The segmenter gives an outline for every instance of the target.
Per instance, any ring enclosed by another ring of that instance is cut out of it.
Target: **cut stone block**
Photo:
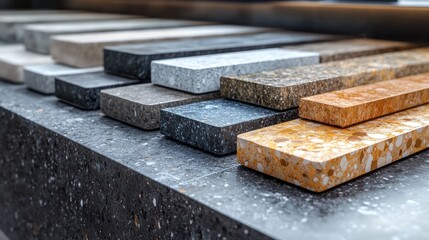
[[[38,53],[49,54],[51,43],[51,36],[60,35],[82,33],[102,32],[115,31],[136,30],[158,28],[168,28],[188,26],[210,24],[205,22],[190,21],[184,20],[154,19],[125,19],[101,21],[90,21],[69,23],[47,24],[31,24],[26,26],[24,34],[24,42],[27,49]]]
[[[218,37],[232,35],[241,35],[264,32],[274,31],[273,29],[265,28],[228,25],[213,25],[209,26],[198,26],[178,28],[168,29],[146,30],[94,33],[81,34],[58,36],[52,37],[51,49],[51,53],[54,59],[58,62],[77,67],[88,67],[101,66],[103,59],[103,47],[108,46],[154,42],[170,40],[210,37]]]
[[[304,98],[300,99],[299,113],[300,117],[336,126],[345,127],[406,109],[427,103],[429,102],[429,74],[422,74],[399,79],[381,82],[327,93]]]
[[[85,110],[95,110],[100,108],[100,91],[104,89],[112,88],[130,85],[139,83],[138,81],[119,77],[103,73],[89,73],[87,74],[81,74],[56,78],[55,83],[55,94],[60,100]]]
[[[5,50],[3,50],[3,45],[0,49],[0,78],[10,82],[21,83],[24,81],[24,67],[41,64],[47,64],[54,63],[50,56],[29,52],[25,50],[23,45],[18,46],[14,45],[11,47],[5,46]]]
[[[245,166],[315,192],[321,192],[415,153],[429,147],[429,104],[418,107],[373,120],[344,129],[320,124],[305,120],[296,120],[249,132],[238,136],[237,158],[239,163]]]
[[[271,49],[267,49],[237,52],[180,58],[155,61],[151,64],[152,71],[152,75],[151,79],[153,83],[164,86],[197,94],[211,92],[220,90],[220,80],[221,76],[230,75],[236,75],[252,73],[283,68],[310,65],[319,63],[319,55],[315,53],[287,50],[276,48]]]
[[[149,81],[150,77],[150,65],[152,61],[157,60],[204,55],[222,53],[270,48],[307,42],[313,42],[338,39],[338,36],[331,35],[313,34],[297,32],[275,32],[273,33],[265,33],[253,34],[245,36],[238,36],[215,38],[189,39],[179,40],[172,42],[157,42],[133,45],[126,45],[107,47],[104,50],[104,66],[106,71],[110,73],[134,78],[138,78],[145,81]]]
[[[416,45],[410,43],[402,42],[381,40],[369,39],[351,39],[345,40],[331,42],[317,43],[312,43],[294,46],[285,47],[286,49],[303,51],[316,52],[320,54],[320,62],[327,62],[372,55],[396,51],[403,50],[415,47]]]
[[[121,19],[135,17],[130,15],[112,14],[99,13],[77,12],[62,12],[58,13],[54,12],[53,13],[41,14],[29,14],[7,15],[0,15],[0,39],[11,42],[23,42],[24,31],[26,24],[37,23],[48,23],[67,22],[71,22],[93,20]]]
[[[28,88],[44,94],[55,94],[55,78],[58,77],[72,75],[87,73],[98,72],[102,72],[104,68],[100,67],[90,68],[85,68],[81,69],[69,67],[64,65],[56,64],[48,64],[44,65],[38,65],[26,67],[24,70],[24,80]]]
[[[297,118],[298,114],[297,109],[284,112],[279,112],[255,106],[222,99],[207,101],[171,108],[161,110],[161,121],[160,123],[161,133],[176,140],[218,155],[223,155],[232,153],[236,151],[236,145],[237,135],[245,132]]]
[[[266,107],[279,110],[284,110],[298,106],[300,98],[342,89],[403,77],[416,74],[424,73],[429,71],[429,48],[422,48],[420,49],[410,50],[351,59],[308,66],[270,71],[260,73],[229,77],[222,77],[221,82],[221,96]]]
[[[197,102],[214,99],[220,96],[219,92],[197,95],[187,93],[153,85],[154,84],[140,84],[130,86],[105,90],[101,90],[101,112],[112,118],[116,119],[145,130],[154,130],[160,128],[160,113],[161,109]]]

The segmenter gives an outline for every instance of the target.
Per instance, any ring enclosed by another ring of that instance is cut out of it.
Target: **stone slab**
[[[131,86],[102,90],[100,96],[101,104],[101,112],[109,117],[113,118],[145,130],[152,130],[159,129],[160,125],[160,113],[161,109],[173,107],[203,101],[214,99],[220,96],[219,92],[196,95],[174,90],[172,89],[156,86],[152,84],[140,84]]]
[[[296,109],[283,112],[279,112],[243,103],[222,99],[206,101],[161,110],[161,120],[160,125],[161,133],[171,138],[217,155],[224,155],[236,152],[236,145],[237,135],[249,131],[297,118],[299,113]]]
[[[237,35],[243,35],[257,33],[274,31],[273,29],[265,28],[228,25],[212,25],[210,26],[197,26],[171,29],[143,30],[130,31],[78,34],[74,35],[57,36],[52,38],[51,53],[54,59],[59,62],[76,67],[88,67],[101,66],[103,61],[103,47],[108,46],[154,42],[183,39],[210,37],[217,37]]]
[[[210,23],[204,22],[181,20],[167,19],[145,18],[141,19],[126,19],[95,21],[89,21],[68,23],[70,22],[51,24],[30,24],[25,27],[24,36],[24,43],[27,49],[38,53],[49,54],[51,43],[51,37],[57,35],[61,35],[81,33],[106,32],[113,31],[121,31],[132,30],[169,28],[178,27],[200,25],[207,25]]]
[[[341,127],[346,127],[372,119],[427,103],[429,102],[429,74],[416,75],[399,79],[392,80],[341,90],[303,98],[300,100],[299,111],[299,115],[303,118]]]
[[[87,68],[74,68],[59,64],[47,64],[45,65],[39,65],[31,66],[24,68],[24,80],[28,88],[43,94],[55,94],[55,78],[65,76],[87,73],[98,72],[103,72],[103,67]]]
[[[53,59],[49,56],[26,51],[23,45],[12,45],[11,47],[6,45],[0,47],[0,78],[7,81],[17,83],[22,83],[24,80],[24,68],[28,66],[43,64],[48,64],[53,63]],[[5,48],[5,50],[2,49]]]
[[[150,65],[152,61],[173,58],[187,57],[194,56],[241,51],[279,47],[292,44],[323,41],[338,39],[338,36],[297,32],[281,31],[283,32],[264,33],[252,34],[244,36],[238,36],[215,38],[187,39],[170,42],[156,42],[141,44],[114,46],[104,48],[104,66],[106,71],[110,73],[140,79],[144,81],[149,81],[150,77]]]
[[[220,90],[220,78],[223,76],[246,74],[291,67],[310,65],[319,63],[319,55],[315,53],[281,49],[279,48],[266,49],[246,51],[199,56],[163,60],[153,61],[151,65],[151,81],[156,84],[192,93],[198,94],[216,91]]]
[[[270,71],[260,73],[230,77],[223,77],[221,80],[221,96],[266,107],[279,110],[284,110],[298,106],[300,98],[342,89],[398,78],[421,73],[429,72],[429,48],[419,48],[419,49],[396,52],[326,63],[316,65]]]
[[[403,42],[382,40],[370,39],[349,39],[343,40],[330,42],[318,43],[313,43],[305,44],[294,46],[288,46],[284,48],[294,50],[316,52],[320,54],[320,62],[326,62],[342,60],[346,59],[366,56],[408,49],[417,47],[416,45],[411,43]]]
[[[238,152],[237,156],[239,163],[245,166],[315,192],[321,192],[358,177],[427,148],[429,144],[428,140],[429,134],[429,105],[424,105],[343,129],[299,119],[250,132],[238,136]]]
[[[100,108],[100,91],[104,89],[112,88],[130,85],[139,83],[138,81],[119,77],[103,73],[89,73],[87,74],[81,74],[69,76],[64,76],[56,78],[55,83],[55,95],[62,101],[85,110],[95,110]]]

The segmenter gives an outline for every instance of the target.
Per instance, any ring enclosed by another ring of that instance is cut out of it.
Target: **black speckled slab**
[[[339,39],[339,36],[296,32],[276,32],[274,33],[266,33],[241,36],[214,38],[191,39],[174,41],[148,43],[137,45],[129,45],[106,47],[104,50],[104,66],[106,71],[110,73],[140,79],[146,82],[150,82],[150,65],[152,61],[156,60],[221,53],[269,48],[301,43],[325,41]]]
[[[130,85],[139,83],[138,81],[130,79],[115,76],[104,73],[90,73],[88,74],[81,74],[70,76],[63,76],[55,79],[55,94],[60,100],[80,108],[87,110],[94,110],[100,108],[100,90],[106,89]]]
[[[161,110],[161,118],[160,125],[161,133],[176,140],[218,155],[224,155],[236,152],[236,143],[237,135],[242,133],[294,119],[298,117],[298,113],[297,109],[281,112],[233,101],[222,99],[218,99],[185,105]]]

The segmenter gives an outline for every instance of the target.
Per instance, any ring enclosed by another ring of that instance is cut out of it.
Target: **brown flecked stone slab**
[[[342,89],[413,75],[422,73],[429,72],[429,48],[421,48],[419,49],[396,52],[332,62],[309,66],[277,70],[238,76],[232,76],[222,77],[221,82],[221,96],[266,107],[278,110],[284,110],[298,106],[300,98]]]
[[[180,39],[198,38],[207,37],[217,37],[235,35],[241,35],[264,32],[274,31],[273,29],[265,28],[228,25],[211,25],[209,26],[198,26],[177,28],[156,30],[149,30],[127,31],[115,32],[95,33],[57,36],[52,39],[51,50],[51,54],[56,61],[75,67],[93,67],[102,65],[103,59],[103,47],[108,46],[151,42]]]
[[[320,54],[320,63],[326,62],[342,60],[346,59],[373,55],[383,53],[396,51],[408,49],[415,47],[417,45],[405,42],[392,41],[369,39],[349,39],[340,41],[317,43],[312,43],[294,46],[285,47],[286,49],[315,52]]]
[[[379,117],[413,107],[424,104],[429,102],[429,73],[412,76],[399,79],[381,82],[327,93],[304,98],[300,99],[299,114],[300,117],[336,126],[345,127],[359,123],[368,120]]]

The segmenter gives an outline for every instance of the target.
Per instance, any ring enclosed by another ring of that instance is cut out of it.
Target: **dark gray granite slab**
[[[298,32],[276,32],[274,33],[268,33],[254,34],[243,36],[212,38],[192,39],[163,42],[158,42],[134,45],[129,45],[106,47],[104,50],[104,66],[106,71],[115,74],[140,79],[148,82],[150,78],[150,65],[152,61],[164,59],[194,56],[231,52],[269,48],[302,43],[324,41],[338,39],[340,36],[330,35],[314,34]]]
[[[159,128],[160,124],[160,113],[161,109],[207,100],[218,98],[221,94],[218,92],[196,95],[183,92],[150,84],[140,84],[129,86],[109,89],[101,91],[100,99],[101,101],[101,112],[109,117],[113,118],[145,130],[154,130]]]
[[[94,110],[100,108],[100,91],[104,89],[112,88],[130,85],[139,83],[138,81],[111,75],[102,72],[100,73],[91,73],[66,76],[62,76],[55,79],[55,93],[56,97],[65,102],[80,108],[87,110]]]
[[[281,112],[233,101],[222,99],[218,99],[185,105],[161,110],[161,120],[160,125],[161,133],[176,140],[218,155],[223,155],[232,153],[236,151],[236,143],[237,135],[242,133],[294,119],[298,117],[298,113],[297,109]]]

